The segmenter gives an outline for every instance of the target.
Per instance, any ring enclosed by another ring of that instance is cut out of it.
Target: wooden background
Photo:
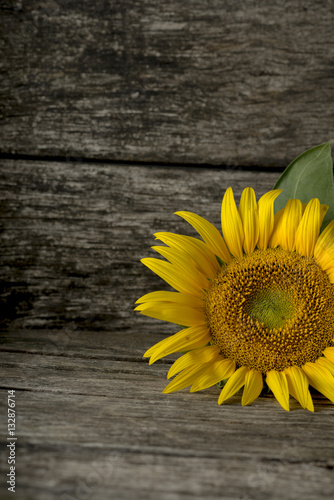
[[[14,498],[7,490],[7,390],[16,390],[17,434],[17,500],[157,500],[223,499],[246,500],[334,498],[333,404],[314,393],[316,414],[305,412],[291,399],[291,413],[284,412],[271,395],[264,395],[249,407],[241,408],[239,395],[218,408],[216,387],[192,395],[186,390],[167,396],[161,394],[173,355],[150,366],[141,356],[149,346],[176,331],[174,326],[133,313],[133,304],[141,294],[167,287],[138,261],[153,254],[154,232],[163,230],[195,235],[190,226],[173,214],[176,210],[192,210],[219,226],[221,199],[227,186],[232,186],[238,200],[244,186],[254,186],[259,197],[273,186],[284,166],[304,150],[333,137],[333,2],[196,1],[176,2],[83,0],[29,1],[0,0],[2,31],[0,168],[1,268],[0,429],[0,499]]]
[[[167,163],[284,166],[301,151],[334,137],[333,94],[333,62],[334,58],[333,23],[334,4],[332,0],[284,0],[263,2],[259,0],[171,0],[155,2],[148,0],[1,0],[2,44],[1,88],[3,96],[0,150],[7,153],[53,156],[67,156]]]

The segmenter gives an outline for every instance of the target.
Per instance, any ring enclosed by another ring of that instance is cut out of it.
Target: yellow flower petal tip
[[[278,197],[282,190],[277,189],[269,192],[264,195],[259,199],[258,204],[259,235],[257,244],[259,249],[266,249],[268,246],[274,227],[274,200]]]
[[[305,374],[301,368],[297,366],[291,366],[285,370],[289,393],[299,402],[303,409],[307,409],[312,412],[314,412],[314,408],[313,403],[308,387],[308,380]]]
[[[218,400],[218,404],[221,404],[228,399],[237,393],[245,383],[245,377],[248,371],[248,367],[242,366],[235,371],[228,380],[221,392]]]
[[[258,398],[263,388],[263,379],[262,375],[259,371],[252,369],[247,372],[245,376],[245,387],[243,392],[241,404],[244,406],[251,404],[254,400]]]
[[[260,396],[265,381],[283,410],[290,411],[290,396],[296,400],[304,410],[315,412],[309,385],[334,403],[334,221],[330,222],[322,233],[320,229],[327,207],[314,198],[307,205],[298,200],[291,200],[275,215],[273,203],[282,190],[272,190],[257,200],[253,188],[246,188],[242,193],[237,207],[232,189],[228,187],[222,200],[221,213],[222,235],[214,225],[194,213],[183,211],[175,212],[198,232],[198,238],[164,232],[154,233],[163,245],[151,247],[159,254],[159,258],[143,258],[142,263],[166,282],[175,291],[158,291],[147,293],[137,300],[134,310],[143,315],[182,326],[178,332],[162,340],[144,353],[150,364],[173,353],[183,353],[169,369],[167,376],[169,383],[163,391],[165,395],[188,387],[191,393],[207,389],[223,380],[225,384],[218,397],[219,406],[241,390],[241,406],[248,406]]]
[[[270,370],[267,374],[266,379],[267,384],[282,407],[287,411],[289,411],[289,394],[288,385],[285,373],[274,370]]]
[[[235,257],[242,258],[243,253],[244,231],[241,218],[236,206],[232,189],[228,188],[225,194],[222,202],[221,217],[222,232],[228,248],[231,254]]]

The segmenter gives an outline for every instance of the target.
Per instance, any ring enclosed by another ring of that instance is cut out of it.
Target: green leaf
[[[275,184],[274,189],[282,189],[283,191],[278,197],[275,202],[275,212],[284,207],[289,199],[294,198],[300,199],[303,203],[307,203],[311,198],[318,198],[320,203],[328,205],[329,209],[324,220],[323,227],[330,221],[334,219],[334,195],[333,172],[333,165],[331,151],[331,141],[320,145],[308,150],[299,156],[288,166]]]

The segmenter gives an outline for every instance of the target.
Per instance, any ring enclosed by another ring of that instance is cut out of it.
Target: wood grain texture
[[[0,421],[2,438],[6,438],[7,389],[16,389],[17,435],[17,500],[188,500],[192,499],[263,500],[332,499],[334,491],[333,405],[320,396],[315,396],[316,414],[304,411],[291,399],[292,412],[286,413],[270,395],[264,395],[249,407],[241,407],[239,395],[218,408],[216,387],[192,395],[186,390],[167,396],[162,394],[172,356],[150,366],[141,356],[149,346],[175,331],[175,327],[132,313],[133,303],[141,295],[151,290],[164,288],[162,281],[141,265],[138,259],[154,253],[148,248],[153,244],[153,231],[164,230],[194,235],[190,227],[172,213],[177,210],[195,211],[219,226],[221,197],[230,184],[239,199],[242,188],[252,185],[259,196],[272,187],[279,174],[270,172],[173,167],[159,168],[70,162],[66,163],[7,161],[0,164],[1,233],[2,327],[0,358]],[[7,449],[0,445],[1,499],[8,500],[14,496],[6,490]]]
[[[218,389],[214,388],[195,394],[185,391],[169,396],[161,395],[168,367],[163,361],[151,366],[141,360],[140,349],[133,351],[128,345],[128,352],[137,353],[137,360],[114,359],[113,353],[121,337],[110,332],[67,332],[71,339],[71,349],[55,351],[54,347],[59,341],[56,331],[19,331],[7,336],[6,351],[0,352],[1,364],[6,376],[2,383],[3,387],[15,387],[17,392],[18,478],[17,498],[38,500],[83,498],[102,499],[218,499],[280,499],[296,499],[333,498],[333,452],[332,429],[333,407],[321,398],[315,398],[316,414],[305,412],[292,403],[292,411],[286,414],[271,397],[262,397],[250,407],[241,407],[238,395],[220,408],[217,404]],[[131,333],[144,341],[146,332],[138,330]],[[7,397],[3,389],[0,397]]]
[[[3,37],[1,47],[2,70],[1,83],[2,118],[0,148],[1,152],[35,155],[54,155],[118,160],[207,164],[285,166],[302,151],[332,138],[334,131],[334,116],[331,105],[334,95],[333,70],[334,45],[332,40],[333,2],[326,0],[296,2],[292,0],[264,2],[257,0],[199,0],[156,2],[149,0],[28,0],[2,0],[0,4]]]

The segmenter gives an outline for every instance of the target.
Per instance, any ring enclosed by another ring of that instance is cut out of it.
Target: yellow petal
[[[334,364],[328,359],[324,357],[321,357],[317,359],[315,363],[320,365],[327,369],[333,376],[334,374]]]
[[[232,189],[229,187],[226,191],[222,203],[221,218],[222,232],[230,253],[236,257],[242,258],[243,254],[242,248],[244,239],[244,234],[242,222],[235,203]]]
[[[262,390],[263,386],[263,377],[261,373],[255,369],[251,369],[246,373],[245,380],[245,386],[243,392],[241,404],[244,406],[248,405],[258,398]]]
[[[277,189],[268,192],[259,199],[258,204],[259,228],[259,237],[257,245],[259,249],[266,249],[268,245],[271,236],[274,228],[274,202],[277,197],[283,190]]]
[[[283,372],[279,372],[275,370],[272,370],[267,373],[266,380],[268,386],[271,390],[277,400],[283,408],[287,411],[289,411],[289,394],[288,385],[285,374]]]
[[[320,254],[325,250],[334,245],[334,221],[331,221],[321,233],[318,239],[315,247],[314,256],[316,257]]]
[[[188,259],[191,258],[197,268],[206,276],[212,279],[215,278],[220,266],[215,256],[207,246],[205,243],[195,238],[187,236],[164,232],[154,233],[155,237],[163,242],[167,245],[186,255]]]
[[[306,409],[311,412],[314,412],[314,406],[313,402],[312,397],[309,390],[307,392],[307,403],[305,407],[305,409]],[[294,399],[298,400],[296,393],[295,393],[293,388],[291,386],[291,391],[289,385],[289,392]]]
[[[201,298],[203,297],[203,289],[200,284],[192,278],[191,279],[185,275],[184,270],[179,266],[173,265],[168,262],[161,260],[153,258],[145,258],[140,261],[175,289],[181,292],[188,293],[192,295],[195,295]]]
[[[195,379],[199,376],[207,369],[208,363],[201,364],[190,366],[192,367],[187,368],[177,375],[166,387],[162,392],[165,394],[177,391],[187,387],[191,385]]]
[[[210,361],[214,361],[217,357],[219,353],[219,346],[206,346],[204,347],[198,348],[188,352],[176,360],[171,367],[167,375],[168,379],[175,375],[179,372],[195,364],[199,364],[206,363]]]
[[[191,258],[175,249],[163,246],[152,246],[152,249],[156,251],[161,255],[167,259],[176,268],[182,270],[183,275],[194,287],[199,286],[202,288],[207,288],[208,282],[206,276],[196,268],[195,264]]]
[[[316,243],[314,250],[314,257],[321,267],[325,270],[333,267],[334,261],[334,221],[331,221],[322,232],[319,237]]]
[[[275,248],[280,245],[280,241],[279,236],[281,233],[282,217],[284,213],[285,207],[281,209],[274,215],[274,226],[271,237],[270,237],[268,245],[271,248]]]
[[[205,219],[193,213],[184,211],[180,211],[175,214],[186,220],[200,235],[211,251],[226,263],[227,263],[231,260],[231,256],[221,235],[216,227],[215,227]]]
[[[319,199],[314,198],[307,204],[306,208],[296,232],[295,242],[296,244],[296,251],[300,254],[309,257],[313,255],[316,242],[318,238],[324,214],[323,215],[324,210],[321,209]]]
[[[209,366],[194,382],[189,392],[194,392],[205,389],[229,377],[234,373],[235,367],[235,362],[229,359],[222,359],[220,355],[218,360],[211,364]]]
[[[334,347],[327,347],[323,352],[323,353],[326,357],[328,359],[333,363],[334,363]]]
[[[281,247],[286,250],[294,251],[295,247],[295,237],[296,231],[300,223],[302,216],[302,204],[300,200],[296,199],[290,199],[287,203],[283,213],[282,220],[280,226],[280,232],[278,236],[280,243]]]
[[[318,364],[314,363],[308,362],[302,368],[306,374],[310,384],[318,391],[328,398],[330,401],[334,402],[334,378],[328,370],[324,367]]]
[[[244,232],[244,238],[243,247],[246,253],[252,253],[257,243],[259,234],[259,225],[255,192],[252,188],[245,188],[242,193],[239,205],[239,214],[241,218],[242,223]]]
[[[160,303],[146,304],[140,304],[134,309],[141,312],[141,314],[157,319],[177,324],[183,326],[194,326],[205,323],[205,317],[203,309],[202,310],[184,306],[182,305],[158,302]]]
[[[300,368],[296,366],[292,366],[285,370],[284,372],[286,376],[288,384],[289,393],[300,403],[302,407],[314,412],[313,402],[308,388],[308,380],[304,372]]]
[[[312,398],[309,390],[308,389],[307,404],[305,408],[306,409],[309,411],[314,412],[314,406]]]
[[[329,280],[333,285],[334,283],[334,270],[328,270],[330,271],[326,271],[328,275]]]
[[[244,385],[245,381],[245,377],[249,369],[245,366],[241,366],[243,367],[238,368],[228,380],[221,392],[218,401],[219,405],[239,391],[240,388]]]
[[[334,272],[334,245],[330,247],[326,250],[327,251],[322,252],[321,256],[316,257],[316,261],[325,272],[330,275]]]
[[[143,303],[169,302],[174,304],[178,304],[190,307],[201,308],[204,304],[203,299],[189,294],[177,292],[161,291],[155,291],[144,295],[136,301],[136,304]]]
[[[157,360],[163,357],[176,352],[186,351],[192,349],[205,346],[211,339],[209,329],[204,325],[198,325],[200,326],[191,327],[184,329],[173,335],[159,342],[146,351],[143,357],[151,357],[149,364],[153,363]]]

